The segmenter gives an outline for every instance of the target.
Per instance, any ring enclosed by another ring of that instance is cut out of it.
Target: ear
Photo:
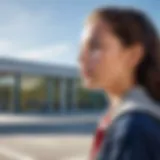
[[[138,43],[139,44],[136,44],[130,47],[128,51],[128,67],[131,68],[135,68],[137,65],[138,67],[138,65],[142,60],[144,56],[144,47],[142,45]]]

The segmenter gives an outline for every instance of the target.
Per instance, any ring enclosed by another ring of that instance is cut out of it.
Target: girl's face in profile
[[[84,31],[82,37],[81,46],[81,50],[79,58],[80,69],[83,81],[84,86],[91,89],[102,89],[106,88],[110,89],[110,88],[114,87],[115,84],[119,84],[118,82],[125,80],[127,77],[131,67],[130,64],[130,59],[132,59],[131,54],[127,53],[129,49],[123,45],[120,39],[112,32],[110,27],[102,21],[96,21],[98,22],[88,24],[84,27]]]

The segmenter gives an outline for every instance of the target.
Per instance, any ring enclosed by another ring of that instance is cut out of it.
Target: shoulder
[[[145,130],[147,129],[145,129],[147,125],[144,124],[149,123],[153,123],[151,118],[150,116],[143,113],[128,113],[123,115],[122,115],[116,119],[114,121],[107,132],[106,133],[105,139],[103,144],[102,149],[99,155],[99,159],[102,160],[107,159],[112,160],[125,159],[126,155],[128,155],[127,158],[132,160],[137,159],[137,160],[142,159],[146,159],[145,148],[144,146],[147,146],[148,142],[148,138],[145,137],[149,137],[151,136],[146,136],[147,132]],[[133,153],[134,155],[130,154]],[[144,151],[141,150],[144,149]]]
[[[113,121],[113,122],[109,130],[111,137],[113,137],[114,140],[115,138],[116,137],[126,139],[130,137],[136,137],[138,136],[139,138],[145,134],[146,135],[150,135],[159,134],[160,132],[160,121],[156,118],[150,115],[151,114],[136,112],[131,112],[133,113],[129,113],[122,115]]]
[[[157,136],[155,136],[150,135],[154,132],[150,131],[153,126],[153,129],[156,125],[156,122],[154,118],[147,114],[143,113],[139,113],[133,112],[135,113],[130,113],[122,115],[116,119],[110,127],[105,137],[105,140],[102,147],[101,151],[99,155],[99,160],[106,160],[104,159],[112,160],[116,160],[120,159],[124,160],[126,159],[135,160],[135,159],[139,160],[143,159],[147,159],[149,153],[145,150],[149,148],[147,147],[155,146],[157,138],[152,138]],[[159,148],[159,144],[157,145],[157,148]]]
[[[129,113],[122,115],[113,121],[112,126],[111,124],[110,130],[112,137],[121,137],[125,138],[137,136],[142,136],[147,134],[151,134],[160,133],[160,121],[156,118],[147,113],[133,112],[131,113]]]

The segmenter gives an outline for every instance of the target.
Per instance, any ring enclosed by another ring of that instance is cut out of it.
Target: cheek
[[[99,81],[101,79],[101,75],[103,74],[105,68],[104,68],[106,64],[105,61],[105,55],[104,57],[105,53],[102,51],[94,51],[96,52],[92,53],[92,55],[90,59],[90,64],[89,66],[93,75],[94,75],[94,79],[95,78]]]
[[[92,54],[91,60],[94,65],[96,65],[100,63],[102,59],[103,54],[102,53],[101,51],[97,50],[96,52],[95,50]]]
[[[98,53],[100,54],[95,54],[93,57],[94,70],[98,78],[101,78],[99,79],[103,78],[105,70],[106,70],[107,66],[106,57],[105,58],[105,53],[101,51],[101,52]]]
[[[103,63],[103,58],[104,60],[102,51],[95,51],[93,52],[92,52],[88,62],[88,69],[90,69],[90,71],[95,73],[99,72],[99,68],[102,63]]]
[[[99,70],[101,75],[101,79],[104,79],[105,81],[108,80],[106,81],[111,81],[115,79],[116,78],[118,78],[119,74],[120,73],[121,73],[122,68],[121,64],[121,60],[119,54],[119,53],[114,52],[116,53],[111,52],[113,53],[108,53],[104,54],[104,55],[100,61],[99,66]]]

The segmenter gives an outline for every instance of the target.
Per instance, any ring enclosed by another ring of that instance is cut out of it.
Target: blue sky
[[[160,0],[1,0],[0,3],[0,57],[14,58],[23,60],[32,61],[36,61],[44,63],[56,63],[66,65],[77,65],[77,59],[79,47],[79,41],[83,26],[83,22],[86,17],[93,9],[103,5],[114,6],[112,5],[121,6],[127,6],[139,8],[145,11],[153,20],[160,30]]]

